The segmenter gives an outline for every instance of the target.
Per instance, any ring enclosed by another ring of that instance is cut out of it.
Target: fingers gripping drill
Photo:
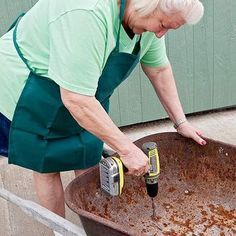
[[[124,166],[119,158],[112,156],[113,157],[108,157],[101,160],[99,164],[101,188],[110,195],[115,196],[122,194],[122,189],[124,185],[124,173],[128,169]],[[160,168],[159,157],[156,142],[147,142],[142,145],[142,150],[147,156],[149,160],[149,164],[150,168],[148,172],[144,176],[146,185],[147,193],[152,199],[153,212],[153,216],[155,216],[155,207],[153,199],[157,195],[158,191],[158,179],[160,172]]]

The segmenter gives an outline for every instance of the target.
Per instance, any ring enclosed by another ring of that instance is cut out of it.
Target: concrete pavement
[[[189,122],[202,131],[206,137],[232,144],[236,145],[236,108],[231,108],[233,109],[229,109],[222,111],[208,112],[196,115],[191,115],[187,116]],[[172,122],[168,119],[163,120],[155,121],[142,124],[124,127],[121,130],[125,133],[134,141],[142,137],[156,133],[167,132],[175,132]]]

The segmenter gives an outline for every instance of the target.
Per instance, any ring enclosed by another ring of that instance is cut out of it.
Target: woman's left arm
[[[207,143],[203,138],[202,132],[194,127],[187,121],[181,105],[176,86],[171,66],[170,64],[162,67],[149,67],[142,64],[142,68],[144,72],[147,76],[151,82],[164,108],[172,121],[176,126],[177,132],[186,137],[191,138],[201,145],[205,145]]]

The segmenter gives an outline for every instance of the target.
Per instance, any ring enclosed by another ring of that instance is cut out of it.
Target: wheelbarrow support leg
[[[38,204],[31,201],[22,199],[19,197],[2,188],[0,188],[0,197],[14,204],[22,209],[26,214],[30,216],[34,219],[45,225],[51,229],[63,235],[68,236],[86,236],[85,230],[80,227],[73,224],[67,220],[52,212],[43,207]]]

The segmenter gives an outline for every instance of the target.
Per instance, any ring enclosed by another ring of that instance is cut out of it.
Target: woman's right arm
[[[97,99],[93,96],[89,96],[78,94],[62,88],[60,88],[61,96],[63,102],[65,106],[77,122],[82,127],[96,136],[108,145],[115,151],[118,153],[121,159],[125,166],[129,169],[128,173],[134,175],[138,175],[145,174],[148,170],[148,159],[144,153],[137,147],[131,141],[112,121]]]

